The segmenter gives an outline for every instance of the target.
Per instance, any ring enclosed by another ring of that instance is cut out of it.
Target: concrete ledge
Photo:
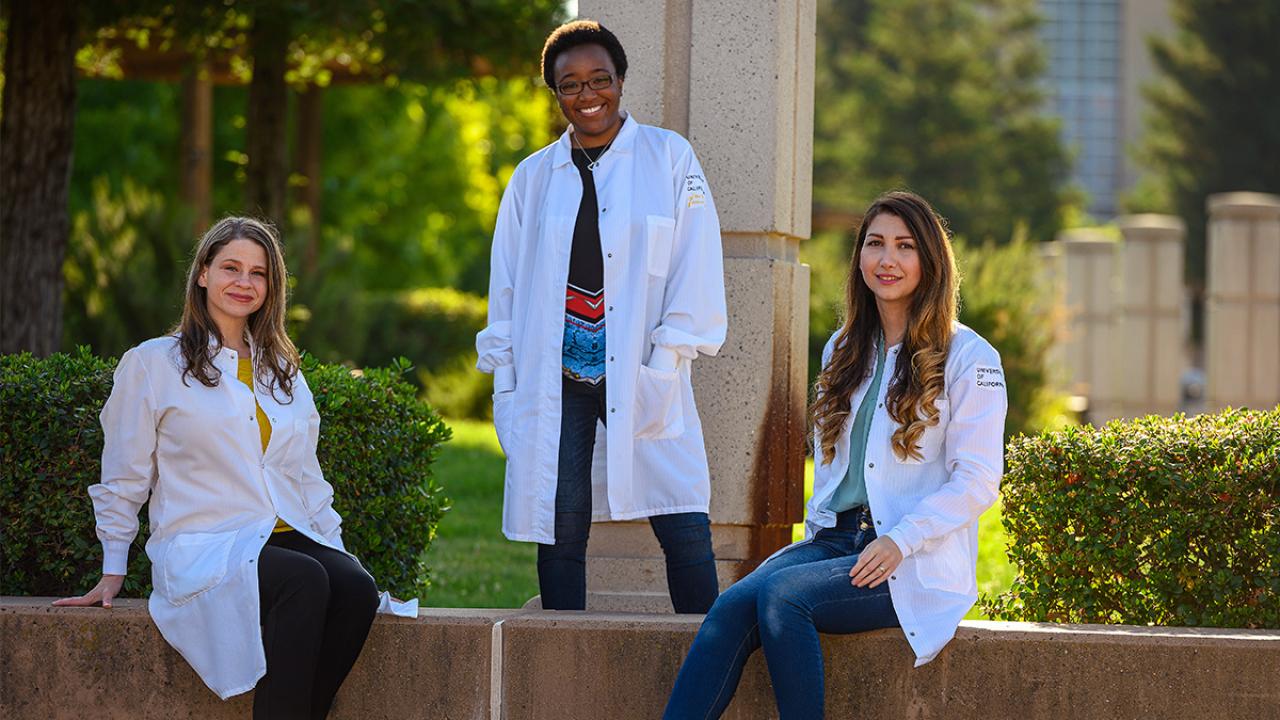
[[[828,716],[965,720],[1081,718],[1198,720],[1280,718],[1280,632],[967,622],[937,661],[913,670],[910,650],[896,629],[825,639]],[[657,717],[702,618],[693,616],[427,609],[416,619],[378,618],[363,654],[337,701],[334,718],[554,718],[558,720]],[[0,598],[0,718],[248,718],[250,695],[220,703],[153,628],[142,601],[120,601],[114,610],[51,608],[47,598]],[[765,665],[758,653],[751,659],[727,719],[776,717]]]

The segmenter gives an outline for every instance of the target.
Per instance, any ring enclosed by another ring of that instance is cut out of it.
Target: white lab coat
[[[959,623],[977,599],[976,573],[978,518],[996,501],[1003,470],[1003,432],[1008,401],[999,354],[989,343],[966,326],[956,324],[945,369],[945,389],[937,425],[925,431],[920,442],[923,460],[899,460],[891,448],[890,437],[897,427],[884,405],[899,348],[890,350],[870,428],[865,458],[865,476],[869,503],[878,535],[891,537],[905,557],[888,581],[895,610],[919,666],[933,659],[954,635]],[[814,491],[806,510],[806,543],[819,528],[834,526],[836,517],[826,506],[849,468],[851,422],[847,422],[835,447],[835,457],[825,466],[815,431]],[[858,408],[868,389],[869,379],[853,392],[850,408]],[[823,367],[830,360],[836,336],[831,337],[823,352]]]
[[[710,489],[704,441],[690,383],[690,361],[700,353],[714,356],[724,341],[727,323],[719,221],[706,180],[689,143],[675,132],[641,124],[630,115],[594,172],[603,258],[606,313],[607,430],[597,433],[593,474],[593,520],[621,520],[708,509]],[[580,174],[571,161],[571,128],[559,140],[526,158],[515,170],[501,201],[492,249],[488,326],[477,335],[478,369],[495,374],[494,414],[496,430],[507,457],[503,531],[512,540],[553,543],[561,416],[562,352],[567,276],[573,231],[582,194]]]
[[[116,370],[112,392],[100,415],[104,434],[101,482],[89,487],[104,553],[103,574],[126,574],[128,549],[138,530],[137,512],[147,499],[151,534],[145,547],[152,564],[153,591],[149,601],[150,614],[164,638],[186,659],[205,683],[223,699],[251,690],[266,671],[260,625],[257,559],[279,517],[317,543],[344,552],[338,513],[332,507],[333,489],[323,478],[316,453],[320,422],[311,393],[301,373],[295,374],[292,403],[257,382],[253,391],[237,379],[237,352],[210,346],[223,379],[211,388],[188,376],[183,384],[177,338],[170,336],[149,340],[125,353]],[[269,445],[263,453],[254,398],[272,423]],[[391,610],[416,616],[416,600]],[[390,609],[385,595],[381,609]]]

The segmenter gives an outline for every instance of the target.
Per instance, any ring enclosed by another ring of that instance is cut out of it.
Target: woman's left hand
[[[875,588],[889,578],[903,560],[902,552],[893,540],[886,536],[875,538],[863,549],[856,563],[850,571],[853,586]]]

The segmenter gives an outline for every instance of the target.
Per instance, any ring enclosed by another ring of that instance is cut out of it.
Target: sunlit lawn
[[[534,544],[508,542],[500,532],[504,461],[491,424],[483,421],[449,420],[454,438],[445,446],[435,466],[438,480],[454,504],[438,528],[438,535],[428,557],[433,579],[432,589],[424,604],[439,607],[517,607],[537,593]],[[979,528],[978,584],[983,593],[1001,592],[1010,586],[1014,572],[1005,555],[1005,536],[998,504],[981,517]],[[806,462],[806,499],[812,490],[812,460]],[[975,607],[969,618],[983,617]],[[803,532],[798,524],[797,536]]]

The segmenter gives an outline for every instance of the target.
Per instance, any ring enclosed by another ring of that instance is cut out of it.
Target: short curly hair
[[[584,45],[595,44],[604,48],[610,56],[620,79],[625,79],[627,68],[627,58],[622,45],[614,34],[596,21],[587,19],[580,19],[563,24],[550,33],[544,45],[541,60],[542,78],[549,88],[555,89],[554,68],[557,57],[567,50]]]

